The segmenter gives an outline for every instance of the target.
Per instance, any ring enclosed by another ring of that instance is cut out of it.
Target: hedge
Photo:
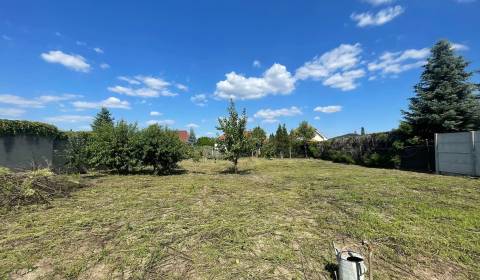
[[[42,136],[55,138],[59,138],[64,137],[64,134],[56,127],[52,125],[44,123],[27,121],[13,120],[0,119],[0,136],[30,135],[37,136]]]

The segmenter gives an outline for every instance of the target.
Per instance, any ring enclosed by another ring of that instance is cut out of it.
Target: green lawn
[[[263,160],[241,159],[240,175],[224,173],[229,164],[225,162],[182,162],[185,174],[158,177],[145,175],[117,176],[93,176],[87,179],[91,186],[77,191],[69,198],[55,199],[51,205],[26,206],[0,215],[0,278],[27,279],[77,279],[310,279],[329,279],[329,268],[333,262],[331,242],[354,245],[365,239],[374,244],[374,279],[480,279],[480,180],[350,166],[315,160]]]

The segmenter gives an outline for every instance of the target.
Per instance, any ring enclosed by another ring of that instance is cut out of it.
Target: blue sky
[[[231,1],[39,1],[5,0],[0,3],[0,118],[36,120],[52,123],[63,129],[86,129],[100,106],[109,106],[115,118],[136,122],[142,127],[155,122],[181,130],[193,125],[198,135],[215,135],[217,117],[224,115],[229,98],[234,98],[238,108],[246,108],[250,127],[259,125],[272,133],[281,122],[292,128],[305,119],[329,137],[360,130],[362,126],[369,132],[389,130],[397,126],[401,117],[400,110],[407,107],[430,47],[439,39],[447,39],[454,43],[457,52],[472,62],[470,69],[480,69],[480,32],[478,28],[479,0],[426,0],[258,1],[243,0]]]

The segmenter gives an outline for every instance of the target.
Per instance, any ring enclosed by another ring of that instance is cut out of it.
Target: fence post
[[[471,132],[471,136],[472,146],[471,144],[472,152],[471,150],[472,156],[472,166],[473,170],[472,171],[472,175],[475,176],[479,174],[476,174],[477,159],[476,155],[475,136],[475,131],[473,131]]]
[[[439,157],[438,140],[438,133],[435,133],[434,138],[435,156],[435,166],[436,174],[440,174],[439,165]]]

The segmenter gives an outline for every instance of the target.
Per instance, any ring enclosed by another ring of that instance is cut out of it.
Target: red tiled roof
[[[177,134],[182,142],[187,142],[189,137],[189,135],[187,131],[183,130],[176,131],[177,133]]]

